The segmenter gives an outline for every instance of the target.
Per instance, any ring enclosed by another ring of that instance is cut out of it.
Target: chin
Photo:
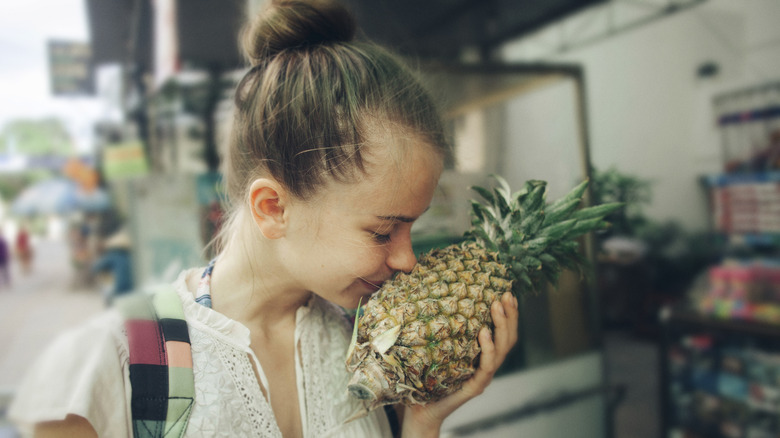
[[[371,297],[375,292],[371,291],[360,295],[356,297],[352,298],[345,303],[340,305],[346,309],[355,310],[358,308],[358,304],[361,307],[365,307]]]

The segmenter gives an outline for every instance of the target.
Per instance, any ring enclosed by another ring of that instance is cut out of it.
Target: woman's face
[[[356,308],[362,297],[363,302],[397,271],[410,271],[416,262],[411,243],[410,232],[413,222],[426,211],[431,201],[443,166],[441,156],[430,145],[422,143],[400,148],[409,150],[400,157],[392,156],[388,151],[392,142],[417,140],[400,140],[390,137],[372,145],[365,176],[356,183],[330,183],[310,201],[296,203],[288,214],[289,224],[280,253],[282,263],[300,286],[344,308]]]

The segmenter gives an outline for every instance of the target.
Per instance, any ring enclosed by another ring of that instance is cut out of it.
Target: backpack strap
[[[181,302],[176,291],[171,288],[164,288],[151,293],[135,293],[118,300],[117,305],[124,317],[129,349],[129,369],[131,388],[131,407],[134,438],[180,438],[186,429],[194,399],[194,379],[189,335]]]

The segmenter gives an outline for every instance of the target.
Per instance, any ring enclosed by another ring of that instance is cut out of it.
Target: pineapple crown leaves
[[[579,246],[575,239],[591,231],[607,228],[609,224],[602,218],[621,207],[622,203],[613,203],[583,208],[579,208],[588,183],[587,179],[575,187],[567,194],[548,205],[546,198],[547,182],[539,180],[528,180],[518,192],[512,193],[506,180],[498,175],[490,175],[498,182],[492,190],[482,187],[472,187],[486,202],[472,201],[472,228],[466,232],[465,238],[475,241],[490,251],[497,252],[499,261],[508,266],[515,285],[514,290],[539,290],[545,282],[556,283],[563,268],[578,270],[586,263],[579,250]]]

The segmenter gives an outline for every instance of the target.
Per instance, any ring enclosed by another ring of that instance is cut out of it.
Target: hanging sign
[[[52,40],[48,42],[48,47],[51,87],[51,91],[54,96],[91,96],[95,94],[95,88],[90,45],[88,43]]]

